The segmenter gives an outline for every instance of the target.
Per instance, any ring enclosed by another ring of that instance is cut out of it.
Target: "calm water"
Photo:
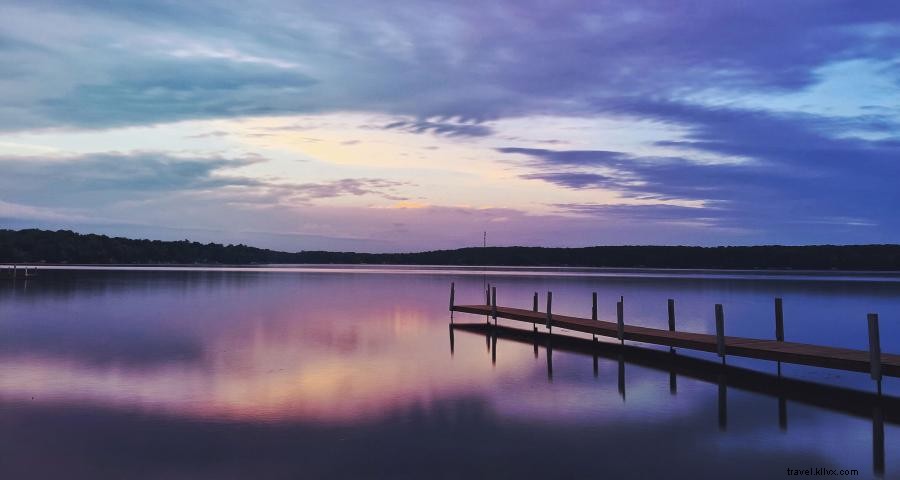
[[[551,344],[530,334],[530,326],[502,320],[500,325],[525,329],[524,335],[503,331],[493,335],[482,327],[449,329],[448,283],[457,282],[457,303],[482,303],[484,281],[497,285],[499,304],[530,307],[532,292],[554,291],[554,313],[588,316],[591,291],[599,292],[601,318],[614,318],[616,298],[625,296],[627,322],[665,328],[666,298],[677,299],[678,329],[713,333],[713,303],[724,303],[727,334],[770,338],[774,335],[772,297],[784,296],[786,337],[790,340],[866,349],[866,312],[880,313],[883,351],[900,353],[900,279],[888,276],[720,275],[716,273],[506,269],[483,276],[479,269],[397,268],[328,268],[209,270],[43,269],[35,279],[0,282],[0,478],[185,478],[200,479],[263,478],[783,478],[787,468],[857,469],[859,478],[871,478],[884,462],[883,478],[900,478],[900,412],[869,407],[874,386],[867,375],[784,365],[785,377],[843,387],[857,391],[815,407],[801,399],[811,391],[795,388],[787,398],[775,388],[777,377],[766,377],[747,390],[741,373],[706,375],[703,366],[671,373],[667,363],[604,346],[596,357],[577,342]],[[775,364],[730,358],[729,365],[774,374]],[[885,379],[884,395],[900,397],[900,381]],[[454,322],[483,325],[484,318],[456,313]],[[712,355],[677,353],[715,362]],[[882,445],[877,418],[884,419]]]

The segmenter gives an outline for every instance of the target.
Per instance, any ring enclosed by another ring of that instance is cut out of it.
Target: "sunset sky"
[[[285,250],[407,251],[480,245],[483,230],[492,245],[897,243],[900,235],[900,1],[810,1],[452,1],[204,2],[0,1],[0,228],[60,228],[133,237],[242,243]]]

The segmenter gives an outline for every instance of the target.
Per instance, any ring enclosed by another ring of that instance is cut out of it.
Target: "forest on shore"
[[[230,265],[267,264],[366,264],[433,265],[558,266],[636,268],[850,270],[900,271],[900,244],[881,245],[737,246],[702,247],[694,246],[599,246],[575,248],[526,247],[476,247],[408,253],[371,253],[312,251],[285,252],[242,245],[228,245],[182,241],[140,240],[92,234],[81,234],[66,230],[57,231],[27,229],[23,230],[0,230],[0,263],[97,264],[207,264]]]

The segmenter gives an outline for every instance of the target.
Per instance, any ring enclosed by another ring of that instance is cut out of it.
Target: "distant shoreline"
[[[350,270],[432,270],[436,272],[449,271],[464,271],[472,274],[513,272],[528,272],[604,274],[645,274],[692,275],[798,276],[843,277],[883,277],[887,278],[900,277],[900,270],[834,270],[754,269],[669,268],[621,267],[519,266],[487,265],[478,266],[472,265],[352,264],[162,264],[80,264],[23,263],[15,264],[18,268],[62,270],[105,270],[171,270],[188,271],[193,269],[200,270],[264,271],[269,270]],[[10,269],[14,264],[0,263],[0,268]]]
[[[421,268],[449,267],[464,268],[499,268],[524,267],[534,269],[546,268],[643,269],[673,271],[788,272],[796,274],[803,272],[879,273],[900,272],[900,244],[782,246],[778,245],[701,247],[697,246],[602,246],[567,248],[557,247],[475,247],[407,253],[368,253],[315,251],[283,252],[242,245],[228,245],[182,241],[139,240],[73,232],[29,229],[25,230],[0,230],[0,264],[89,266],[202,267],[251,267],[348,265],[365,266],[415,266]]]

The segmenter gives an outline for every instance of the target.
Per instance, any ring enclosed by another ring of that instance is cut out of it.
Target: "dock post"
[[[724,323],[724,316],[722,304],[716,304],[715,309],[717,350],[717,354],[722,358],[722,362],[725,363],[725,346]]]
[[[776,297],[774,302],[775,310],[775,332],[776,340],[780,342],[784,342],[783,317],[783,301],[781,297]],[[777,361],[777,371],[779,378],[781,375],[781,361]]]
[[[455,283],[451,281],[450,292],[450,299],[449,303],[450,317],[451,323],[453,323],[454,303],[455,299]]]
[[[490,284],[487,284],[487,286],[485,292],[485,304],[486,306],[490,306],[491,302],[490,301],[490,293],[491,289]],[[490,316],[486,314],[486,323],[490,325]]]
[[[870,356],[870,370],[871,378],[878,383],[878,393],[881,394],[881,381],[882,377],[881,370],[881,360],[880,343],[878,321],[878,313],[869,313],[867,317],[868,321],[869,350]]]
[[[624,344],[624,312],[623,301],[620,300],[617,304],[617,335],[619,340],[621,344]]]
[[[533,307],[532,311],[536,313],[538,312],[538,293],[534,291],[533,300]],[[533,322],[533,331],[536,332],[537,330],[536,325],[537,324]]]
[[[598,301],[597,292],[592,292],[592,320],[597,321],[598,319]],[[596,335],[592,335],[593,340],[596,341],[597,339]]]
[[[497,323],[497,315],[496,292],[496,286],[491,287],[491,311],[495,326]]]
[[[547,321],[546,326],[549,332],[552,334],[552,323],[551,325],[552,315],[551,311],[552,305],[552,292],[548,291],[547,296]]]
[[[777,341],[782,342],[784,341],[783,314],[783,298],[777,297],[774,304],[775,306],[775,323],[776,331],[775,333]]]
[[[675,299],[668,299],[667,303],[668,317],[668,328],[670,332],[675,332]]]

